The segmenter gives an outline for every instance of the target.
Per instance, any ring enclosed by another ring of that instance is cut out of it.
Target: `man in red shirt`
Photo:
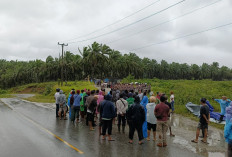
[[[157,119],[157,130],[159,138],[158,137],[158,142],[157,146],[162,147],[163,147],[167,146],[166,137],[166,133],[168,129],[168,123],[167,125],[168,117],[169,113],[170,115],[170,110],[168,106],[165,104],[166,98],[163,94],[160,98],[161,103],[157,105],[156,106],[154,112],[155,115]]]

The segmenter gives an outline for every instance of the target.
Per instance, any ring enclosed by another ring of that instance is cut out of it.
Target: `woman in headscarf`
[[[141,102],[141,104],[144,108],[145,112],[145,116],[147,113],[146,105],[148,104],[148,97],[146,96],[147,94],[148,93],[144,92],[143,98]],[[146,118],[143,124],[143,137],[146,138],[147,138],[148,134],[147,136],[147,120]]]
[[[228,157],[231,157],[232,155],[232,102],[231,102],[229,107],[226,108],[226,124],[224,130],[224,136],[226,140],[226,141],[228,144]]]

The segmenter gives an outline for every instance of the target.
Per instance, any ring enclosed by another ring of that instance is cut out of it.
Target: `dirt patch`
[[[42,89],[42,87],[30,86],[26,88],[21,91],[17,91],[17,93],[21,94],[36,93],[42,94],[45,90],[44,86]]]

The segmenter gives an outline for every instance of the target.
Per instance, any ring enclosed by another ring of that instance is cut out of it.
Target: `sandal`
[[[209,144],[207,141],[201,140],[201,142],[206,143],[204,144]]]
[[[116,141],[113,139],[108,139],[108,141]]]
[[[198,143],[198,141],[192,140],[191,141],[191,142],[196,143]]]

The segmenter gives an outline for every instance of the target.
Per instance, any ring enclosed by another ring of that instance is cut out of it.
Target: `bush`
[[[48,95],[52,92],[53,86],[52,84],[47,84],[49,85],[46,85],[44,93],[44,95]]]
[[[8,92],[5,90],[1,90],[0,88],[0,94],[6,94]]]

